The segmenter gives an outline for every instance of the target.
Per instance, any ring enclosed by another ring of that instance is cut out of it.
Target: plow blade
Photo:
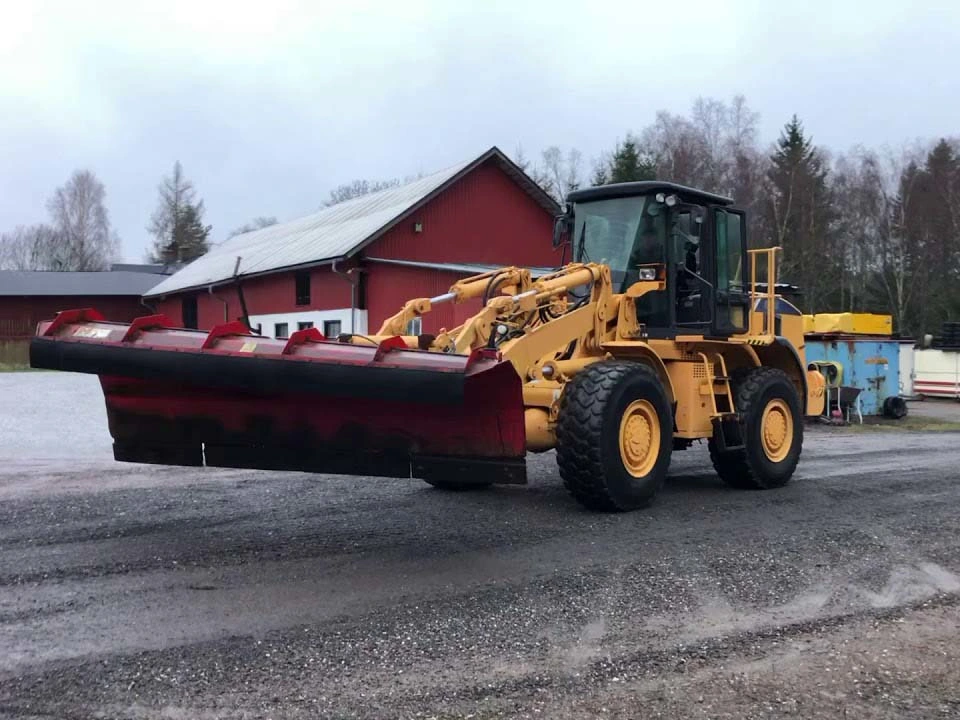
[[[484,483],[526,483],[524,414],[520,378],[511,365],[482,350],[468,356],[409,350],[400,338],[365,344],[327,340],[315,329],[295,332],[288,340],[253,336],[242,323],[230,323],[205,332],[175,328],[162,316],[139,318],[130,324],[109,323],[93,310],[67,311],[39,326],[30,348],[32,367],[98,375],[104,395],[115,460],[128,462],[280,470]]]

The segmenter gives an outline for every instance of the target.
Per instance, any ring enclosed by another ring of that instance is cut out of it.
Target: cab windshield
[[[613,198],[575,204],[574,211],[575,221],[573,239],[574,261],[599,263],[610,266],[615,292],[621,292],[636,280],[639,265],[665,262],[665,228],[664,215],[667,209],[650,195],[637,196]]]

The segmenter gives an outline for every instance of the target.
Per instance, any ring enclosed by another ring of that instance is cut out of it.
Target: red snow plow
[[[141,317],[129,324],[108,322],[93,309],[60,312],[52,321],[41,323],[30,345],[32,367],[97,374],[103,389],[116,460],[141,463],[288,470],[393,477],[417,477],[440,483],[453,476],[461,483],[525,483],[523,409],[520,379],[510,364],[499,360],[497,351],[478,349],[465,356],[411,349],[399,335],[366,342],[355,336],[344,341],[327,339],[315,328],[294,333],[288,340],[254,336],[241,321],[216,327],[209,332],[173,328],[164,316]]]

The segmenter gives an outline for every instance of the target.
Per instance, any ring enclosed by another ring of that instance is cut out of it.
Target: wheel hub
[[[660,439],[660,425],[658,416],[652,404],[646,400],[636,400],[628,406],[622,417],[620,428],[620,448],[621,458],[627,471],[634,477],[644,477],[653,469],[659,453]]]
[[[777,398],[770,401],[764,409],[761,422],[761,439],[765,455],[773,462],[779,462],[786,458],[792,446],[793,438],[793,416],[787,403],[781,399]]]

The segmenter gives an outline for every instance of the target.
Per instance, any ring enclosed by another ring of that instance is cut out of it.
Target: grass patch
[[[18,339],[16,340],[0,340],[0,371],[10,371],[10,369],[16,369],[27,368],[29,365],[29,340]]]
[[[896,430],[922,432],[950,431],[955,432],[960,432],[960,421],[943,420],[929,417],[912,416],[908,414],[905,418],[897,420],[880,417],[865,417],[862,426],[853,420],[847,429],[866,432],[880,430]]]
[[[33,368],[27,365],[8,363],[0,363],[0,372],[4,373],[9,372],[41,372],[44,370],[37,368]]]

